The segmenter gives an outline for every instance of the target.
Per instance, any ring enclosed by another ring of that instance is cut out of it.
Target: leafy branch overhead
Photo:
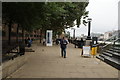
[[[42,2],[11,2],[3,2],[3,7],[2,5],[3,11],[3,21],[7,22],[5,23],[10,23],[10,22],[14,23],[18,23],[24,29],[28,31],[34,30],[37,29],[41,29],[45,30],[47,29],[51,29],[55,31],[56,31],[56,33],[62,32],[65,28],[73,27],[75,25],[74,23],[75,19],[77,22],[76,26],[77,24],[78,28],[81,23],[81,19],[83,15],[85,19],[86,18],[88,14],[88,11],[86,11],[86,8],[89,3],[87,2],[50,2],[46,3]],[[83,20],[83,24],[86,24],[85,20],[84,22]]]

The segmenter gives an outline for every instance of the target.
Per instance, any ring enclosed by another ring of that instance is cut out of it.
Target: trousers
[[[61,48],[61,56],[64,57],[62,56],[66,57],[66,48]]]

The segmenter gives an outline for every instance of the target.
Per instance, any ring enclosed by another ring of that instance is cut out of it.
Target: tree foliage
[[[45,30],[47,29],[51,29],[55,31],[55,34],[60,34],[66,28],[72,27],[76,24],[74,24],[75,19],[77,22],[78,28],[81,23],[81,19],[83,15],[85,19],[88,14],[88,11],[86,11],[86,8],[88,4],[88,2],[50,2],[46,3],[42,2],[11,2],[4,2],[2,7],[3,9],[3,20],[8,23],[13,22],[11,23],[16,23],[20,24],[20,26],[24,29],[28,31],[39,29]]]

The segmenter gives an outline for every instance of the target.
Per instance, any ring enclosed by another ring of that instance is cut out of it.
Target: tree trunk
[[[24,43],[24,29],[22,29],[22,40]]]
[[[16,42],[18,43],[19,31],[19,23],[17,27],[16,38]]]
[[[42,41],[42,28],[40,31],[40,44]]]
[[[11,31],[12,21],[10,21],[8,27],[9,32],[8,30],[9,33],[8,40],[8,45],[10,45],[11,41]]]

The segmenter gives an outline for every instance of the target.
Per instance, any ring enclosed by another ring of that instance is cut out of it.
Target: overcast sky
[[[118,29],[118,3],[120,0],[89,0],[90,3],[89,4],[87,8],[86,8],[88,12],[89,10],[89,17],[92,18],[91,28],[91,32],[102,33],[109,31],[115,30]],[[80,28],[75,27],[77,26],[73,27],[76,29],[76,36],[80,36],[82,34],[86,34],[87,36],[87,31],[88,27],[83,25],[80,25]],[[69,29],[67,30],[71,32],[71,35],[73,35],[73,30]]]

